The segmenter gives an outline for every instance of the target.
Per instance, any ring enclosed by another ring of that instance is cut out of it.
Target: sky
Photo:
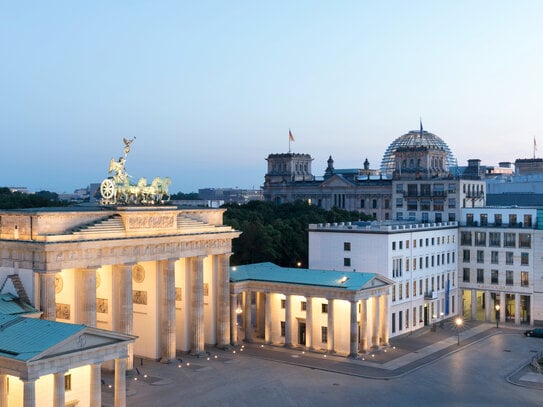
[[[481,1],[477,0],[409,1],[280,1],[134,1],[0,1],[0,186],[27,186],[31,191],[48,190],[66,194],[106,178],[110,159],[122,156],[123,138],[135,138],[125,168],[134,179],[171,176],[170,192],[193,192],[201,188],[258,188],[263,185],[268,154],[289,152],[288,129],[295,136],[290,150],[313,156],[313,174],[322,177],[330,154],[337,168],[362,168],[367,157],[371,168],[378,168],[387,146],[402,134],[419,128],[420,117],[426,130],[444,139],[462,166],[471,158],[480,158],[485,166],[534,156],[534,138],[543,156],[543,1]]]

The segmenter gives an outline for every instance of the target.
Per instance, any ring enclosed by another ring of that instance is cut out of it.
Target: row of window
[[[418,184],[420,183],[407,184],[407,190],[404,189],[404,184],[400,183],[396,183],[396,193],[404,193],[405,190],[409,195],[416,196],[418,192],[418,187],[420,186],[421,195],[426,196],[430,195],[430,192],[437,196],[441,195],[445,195],[445,184],[437,183],[433,185],[433,191],[431,191],[431,184]],[[448,187],[448,193],[456,193],[456,183],[449,183],[447,187]]]
[[[391,294],[392,302],[396,302],[396,297],[399,301],[404,299],[404,293],[406,299],[410,298],[410,294],[412,294],[413,298],[417,297],[417,287],[418,289],[418,295],[422,296],[426,294],[445,289],[446,283],[450,281],[452,286],[455,287],[455,272],[452,272],[452,280],[450,280],[450,273],[447,273],[447,277],[445,280],[445,274],[429,277],[418,279],[418,286],[416,279],[412,283],[412,290],[410,287],[410,282],[401,282],[392,286],[391,289],[392,290]]]
[[[376,199],[372,199],[369,208],[376,209],[378,208],[378,200]],[[390,209],[390,200],[388,199],[384,199],[383,204],[384,209]],[[363,209],[366,207],[366,200],[364,199],[360,199],[360,208]]]
[[[396,213],[396,220],[401,221],[407,220],[412,221],[416,220],[416,212],[408,212],[406,218],[404,218],[404,213],[400,211]],[[434,215],[434,222],[439,223],[444,221],[442,212],[435,212]],[[430,223],[429,213],[425,212],[421,212],[421,223]],[[456,221],[456,213],[452,212],[448,214],[448,221],[452,222]]]
[[[509,252],[505,252],[505,265],[514,265],[514,252]],[[521,252],[520,261],[520,265],[529,266],[529,252]],[[481,264],[485,262],[485,250],[476,250],[476,261]],[[499,251],[491,251],[491,264],[500,264],[499,259]],[[468,264],[471,260],[471,251],[468,249],[463,249],[463,262]]]
[[[494,232],[478,231],[474,232],[468,231],[461,231],[461,245],[465,246],[469,246],[473,245],[486,247],[488,242],[488,247],[495,247],[516,248],[518,244],[518,248],[531,248],[532,235],[530,233],[500,232]]]
[[[455,257],[455,251],[451,252],[443,253],[440,254],[422,257],[422,256],[418,258],[418,264],[416,257],[411,259],[412,261],[408,258],[405,259],[405,271],[410,271],[410,267],[412,264],[412,270],[415,271],[417,270],[417,264],[420,270],[421,269],[443,265],[448,264],[454,264],[456,260]],[[396,258],[392,260],[392,278],[403,277],[402,258]]]
[[[441,199],[436,199],[432,201],[428,199],[422,199],[419,206],[418,200],[407,199],[407,210],[418,211],[416,210],[425,211],[444,211],[445,205],[445,200]],[[447,201],[449,209],[456,208],[456,198],[449,198]],[[396,208],[404,208],[404,198],[396,198]]]
[[[328,304],[326,303],[321,303],[321,313],[325,313],[324,314],[328,313]],[[300,304],[300,310],[302,311],[306,311],[307,307],[307,302],[305,301],[301,301]],[[280,303],[281,309],[285,309],[286,307],[286,301],[285,299],[281,299]]]
[[[455,235],[449,235],[445,236],[428,238],[413,239],[412,244],[412,248],[417,248],[417,241],[420,248],[443,244],[448,243],[446,244],[455,243]],[[404,246],[404,240],[400,240],[398,241],[392,241],[392,250],[394,250],[398,247],[399,250],[403,250]],[[410,240],[405,240],[405,249],[410,249]]]
[[[328,331],[327,326],[321,326],[321,342],[323,343],[327,343]],[[280,335],[281,337],[285,337],[286,326],[286,322],[284,321],[280,321]]]
[[[405,308],[407,309],[401,311],[395,312],[391,314],[391,332],[395,334],[397,330],[401,332],[404,328],[406,329],[410,329],[410,308]],[[412,318],[412,326],[413,328],[417,326],[417,324],[424,324],[424,307],[425,306],[421,305],[417,307],[413,307],[411,312]],[[451,309],[450,311],[453,315],[455,312],[455,296],[451,296]],[[434,314],[434,304],[432,301],[431,306],[431,310],[429,310],[429,315],[426,316],[427,319],[433,318]],[[442,300],[442,309],[445,309],[444,304],[444,300]]]
[[[520,271],[520,283],[522,287],[529,287],[529,273],[526,271]],[[486,279],[487,283],[488,275],[485,280],[485,273],[484,269],[476,269],[476,282],[480,284],[484,284]],[[505,284],[510,286],[514,285],[514,272],[511,270],[505,270]],[[499,271],[497,270],[490,270],[490,284],[500,284]],[[471,281],[471,272],[470,268],[463,268],[463,282],[470,283]],[[503,279],[502,282],[503,285]]]
[[[511,227],[532,227],[532,214],[524,214],[522,218],[523,222],[522,224],[518,223],[519,218],[517,214],[508,214],[508,225]],[[479,217],[479,224],[474,219],[474,213],[466,213],[466,223],[468,226],[473,225],[487,226],[489,224],[488,220],[488,214],[481,213]],[[502,214],[494,214],[493,216],[494,226],[501,226],[503,223],[503,218]]]

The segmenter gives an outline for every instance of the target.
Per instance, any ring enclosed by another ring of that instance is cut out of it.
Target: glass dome
[[[427,147],[433,149],[443,149],[447,154],[447,164],[448,168],[456,166],[456,160],[447,144],[438,136],[424,130],[412,130],[394,140],[386,150],[382,160],[380,170],[382,174],[391,175],[395,169],[395,153],[399,148],[408,147]]]

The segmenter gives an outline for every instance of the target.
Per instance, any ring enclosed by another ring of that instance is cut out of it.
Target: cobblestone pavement
[[[257,342],[238,346],[226,351],[210,348],[207,356],[199,358],[181,354],[177,362],[165,365],[152,361],[136,358],[134,371],[127,381],[127,406],[145,406],[307,406],[406,405],[515,405],[540,406],[543,395],[543,374],[538,374],[529,366],[532,357],[543,350],[543,339],[523,337],[522,330],[506,326],[498,329],[491,324],[475,323],[467,326],[458,334],[453,326],[444,324],[392,339],[389,348],[350,359],[321,352],[308,352],[301,348],[291,349],[261,344]],[[103,373],[103,406],[113,406],[112,375]]]

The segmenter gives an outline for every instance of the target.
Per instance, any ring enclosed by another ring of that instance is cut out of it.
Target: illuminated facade
[[[309,267],[330,270],[379,273],[393,282],[388,298],[388,322],[390,338],[428,325],[457,314],[459,297],[457,278],[457,256],[458,224],[454,222],[432,223],[378,222],[347,222],[338,224],[318,224],[309,226]]]

